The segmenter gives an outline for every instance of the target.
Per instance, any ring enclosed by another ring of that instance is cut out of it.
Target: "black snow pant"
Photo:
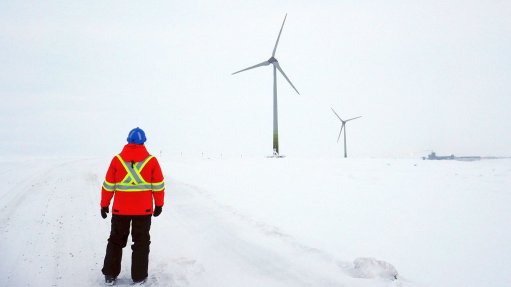
[[[142,280],[148,276],[148,263],[150,240],[150,236],[149,232],[151,223],[151,215],[134,216],[112,215],[110,236],[108,241],[102,274],[117,277],[121,270],[122,249],[126,246],[130,230],[130,222],[132,226],[131,232],[133,245],[131,247],[132,249],[131,276],[134,281]]]

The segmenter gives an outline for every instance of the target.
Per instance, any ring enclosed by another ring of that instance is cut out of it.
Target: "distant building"
[[[468,161],[481,160],[481,157],[479,156],[467,156],[457,157],[452,154],[449,156],[437,156],[435,152],[433,152],[426,157],[422,157],[423,160],[453,160]]]
[[[424,157],[423,156],[423,160],[427,159],[430,160],[454,160],[456,157],[452,154],[449,156],[437,156],[435,152],[433,152],[426,157],[428,158]]]

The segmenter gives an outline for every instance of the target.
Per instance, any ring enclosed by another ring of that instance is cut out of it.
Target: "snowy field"
[[[466,162],[454,161],[425,161],[418,159],[240,159],[206,159],[177,157],[160,159],[167,180],[166,201],[161,217],[153,218],[148,286],[233,287],[314,286],[352,286],[356,287],[397,286],[509,286],[511,282],[511,159]],[[0,180],[6,184],[0,191],[0,286],[101,286],[103,281],[101,270],[110,222],[101,218],[99,210],[100,189],[110,158],[14,158],[1,160]],[[126,246],[118,286],[129,286],[130,249]]]

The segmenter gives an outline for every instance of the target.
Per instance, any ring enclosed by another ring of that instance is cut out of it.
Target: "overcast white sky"
[[[331,111],[331,106],[344,118],[364,116],[348,124],[348,154],[355,157],[420,156],[434,150],[441,154],[511,156],[511,1],[442,1],[161,1],[0,1],[0,116],[3,138],[0,142],[0,155],[109,155],[120,150],[130,129],[139,126],[147,132],[149,150],[171,153],[249,154],[268,155],[272,148],[272,68],[264,67],[231,76],[232,72],[262,62],[270,57],[284,14],[288,15],[276,55],[282,67],[302,95],[297,95],[279,75],[279,123],[281,153],[291,156],[320,154],[341,156],[342,144],[336,142],[340,124]]]

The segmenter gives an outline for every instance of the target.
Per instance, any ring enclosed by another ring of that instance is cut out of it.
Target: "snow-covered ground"
[[[176,157],[160,159],[167,180],[166,201],[161,217],[153,218],[149,278],[147,286],[254,286],[363,286],[508,286],[511,281],[511,207],[511,159],[466,162],[452,161],[423,161],[419,159],[240,159],[200,159]],[[6,185],[0,191],[0,286],[99,286],[103,284],[101,269],[111,222],[100,217],[99,208],[100,189],[110,158],[15,158],[1,160],[0,180]],[[126,247],[118,285],[129,285],[130,248]]]

